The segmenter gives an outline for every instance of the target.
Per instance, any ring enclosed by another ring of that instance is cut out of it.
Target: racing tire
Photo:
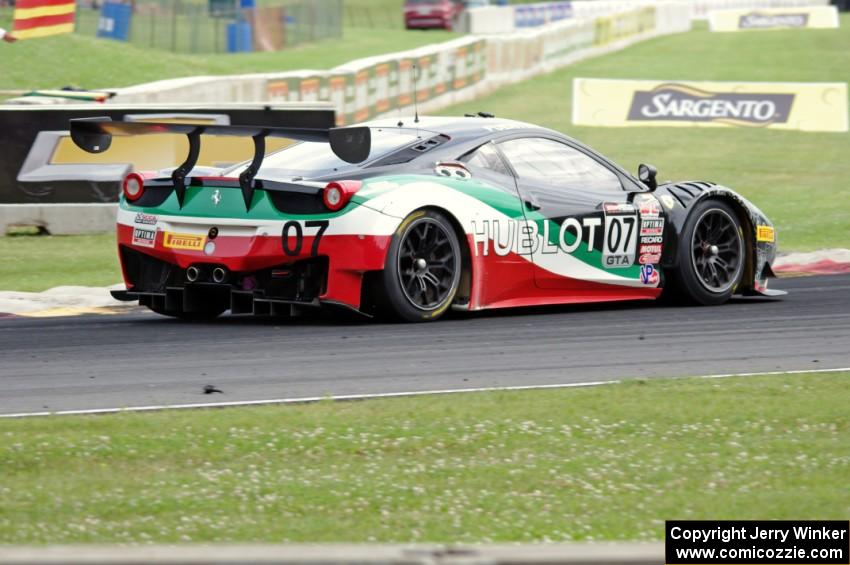
[[[727,302],[738,288],[743,277],[746,258],[745,242],[740,221],[734,209],[725,201],[711,199],[699,203],[691,210],[682,230],[678,253],[678,267],[673,271],[669,287],[678,302],[702,305],[718,305]]]
[[[457,235],[451,223],[444,214],[430,210],[420,210],[412,213],[403,220],[393,236],[381,277],[381,310],[393,318],[413,322],[424,322],[439,319],[452,305],[459,288],[463,266],[461,250]]]

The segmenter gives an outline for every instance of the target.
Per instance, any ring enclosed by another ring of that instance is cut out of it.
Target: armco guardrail
[[[179,565],[198,564],[260,564],[387,565],[502,565],[661,565],[664,561],[664,548],[662,543],[587,543],[579,544],[504,545],[484,546],[392,545],[247,545],[112,547],[78,545],[74,546],[35,548],[0,547],[0,562],[9,565],[27,565],[69,563],[80,565],[146,564],[150,563]]]

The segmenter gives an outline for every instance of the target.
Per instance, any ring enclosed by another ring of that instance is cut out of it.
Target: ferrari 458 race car
[[[117,299],[138,301],[158,313],[180,317],[214,317],[222,313],[292,315],[312,306],[335,305],[366,314],[384,313],[408,321],[436,320],[450,308],[465,310],[555,304],[654,299],[664,292],[699,305],[724,304],[734,294],[782,294],[766,288],[776,250],[775,228],[758,208],[730,189],[707,181],[656,183],[654,167],[641,164],[637,178],[588,147],[556,131],[482,114],[474,117],[385,120],[345,128],[309,129],[117,122],[104,118],[72,120],[72,138],[89,152],[106,151],[113,135],[177,132],[187,134],[190,150],[185,163],[167,173],[131,173],[124,181],[117,222],[118,249],[127,290],[112,292]],[[201,134],[251,136],[256,147],[253,161],[215,171],[196,167]],[[266,137],[287,137],[295,142],[279,151],[265,156]]]

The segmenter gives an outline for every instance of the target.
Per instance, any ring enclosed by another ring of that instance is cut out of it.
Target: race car
[[[337,306],[370,316],[380,314],[415,322],[436,320],[448,311],[616,301],[653,300],[664,294],[699,305],[719,305],[735,294],[779,295],[783,292],[766,288],[777,249],[775,227],[757,207],[727,187],[704,181],[658,183],[654,167],[641,164],[636,177],[587,146],[554,130],[484,114],[454,118],[417,116],[328,129],[279,128],[110,121],[109,117],[72,120],[72,139],[89,153],[107,151],[113,136],[172,132],[187,134],[190,155],[179,167],[157,173],[131,172],[123,182],[117,221],[118,249],[126,290],[112,291],[117,300],[137,301],[157,313],[184,318],[212,318],[222,313],[295,316],[309,307]],[[254,159],[223,170],[195,167],[203,134],[249,136],[254,140]],[[266,155],[265,140],[271,136],[293,140],[286,148]]]

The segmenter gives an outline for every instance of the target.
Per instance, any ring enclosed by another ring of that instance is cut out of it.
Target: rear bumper
[[[405,26],[409,29],[432,29],[436,28],[443,29],[450,27],[451,20],[440,16],[413,16],[405,19]]]
[[[285,313],[297,306],[341,305],[358,311],[361,307],[362,283],[365,273],[383,269],[387,250],[399,220],[358,205],[357,217],[352,213],[325,220],[300,220],[290,219],[253,221],[242,219],[143,215],[120,208],[117,229],[118,248],[126,289],[118,298],[138,301],[143,305],[169,313],[192,312],[216,309],[245,314]]]
[[[270,296],[266,296],[263,292],[249,292],[206,285],[189,285],[181,287],[167,287],[161,292],[153,292],[122,290],[110,291],[113,299],[126,302],[137,302],[141,305],[149,307],[159,312],[173,314],[227,310],[236,315],[273,316],[296,316],[308,309],[322,308],[327,307],[345,310],[368,316],[372,315],[352,305],[331,300],[302,300]]]

